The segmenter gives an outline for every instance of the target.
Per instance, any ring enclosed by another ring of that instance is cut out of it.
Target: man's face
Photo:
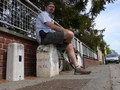
[[[52,14],[55,10],[55,6],[52,4],[51,4],[47,6],[46,5],[45,9],[48,13]]]

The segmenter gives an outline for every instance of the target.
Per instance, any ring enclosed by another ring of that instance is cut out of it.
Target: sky
[[[96,24],[95,29],[101,30],[105,28],[105,32],[103,33],[104,37],[103,38],[107,44],[108,45],[110,45],[109,48],[115,50],[115,52],[117,52],[120,56],[120,0],[118,0],[114,2],[114,5],[113,3],[105,5],[107,6],[104,7],[106,7],[105,11],[102,11],[98,16],[95,21]]]

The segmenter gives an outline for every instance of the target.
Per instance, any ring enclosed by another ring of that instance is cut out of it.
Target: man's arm
[[[66,31],[68,29],[65,29],[56,25],[51,22],[45,22],[45,24],[53,30],[56,31]]]
[[[56,25],[51,22],[45,22],[45,24],[53,30],[56,31],[64,31],[64,38],[67,43],[71,43],[72,40],[74,36],[74,33],[71,31],[67,29],[60,27]]]

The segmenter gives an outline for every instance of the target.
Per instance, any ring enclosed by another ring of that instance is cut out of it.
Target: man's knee
[[[73,39],[72,38],[74,37],[74,33],[72,31],[69,31],[65,32],[65,38]]]
[[[68,33],[71,37],[72,39],[74,37],[74,33],[71,31],[68,32]]]

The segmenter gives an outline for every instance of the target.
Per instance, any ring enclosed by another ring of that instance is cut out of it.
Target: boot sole
[[[74,73],[74,75],[88,75],[92,72],[88,73]]]

